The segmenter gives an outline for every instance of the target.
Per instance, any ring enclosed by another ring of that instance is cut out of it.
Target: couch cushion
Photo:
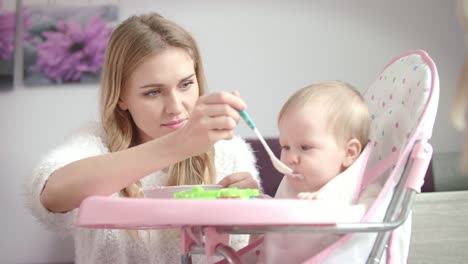
[[[283,175],[274,168],[270,159],[267,153],[261,144],[260,140],[256,139],[245,139],[251,146],[257,159],[257,165],[259,172],[259,174],[262,180],[262,185],[265,193],[273,197],[283,177]],[[265,138],[265,140],[275,155],[279,158],[281,150],[279,143],[278,138]]]

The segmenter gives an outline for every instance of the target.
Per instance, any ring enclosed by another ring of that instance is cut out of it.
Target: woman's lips
[[[184,126],[187,120],[188,119],[179,119],[181,120],[176,120],[172,121],[162,124],[162,126],[169,128],[175,129],[180,128]]]

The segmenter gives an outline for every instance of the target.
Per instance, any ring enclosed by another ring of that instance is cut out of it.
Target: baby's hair
[[[288,114],[294,109],[300,108],[308,104],[319,104],[324,113],[327,117],[329,121],[328,128],[334,135],[338,142],[344,143],[353,138],[359,140],[363,149],[368,142],[370,121],[370,116],[367,105],[363,97],[358,90],[346,82],[338,81],[324,81],[304,87],[293,94],[286,102],[280,111],[278,119],[278,124]]]

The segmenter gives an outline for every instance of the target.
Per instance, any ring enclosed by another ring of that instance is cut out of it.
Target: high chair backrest
[[[364,96],[369,108],[372,121],[371,125],[370,142],[374,148],[374,153],[369,160],[369,164],[373,164],[382,160],[387,157],[410,149],[415,140],[422,138],[430,139],[437,109],[438,95],[438,89],[431,89],[438,81],[435,65],[424,51],[412,51],[401,55],[390,62],[371,87],[365,92]],[[434,100],[429,102],[430,97]]]
[[[437,110],[439,93],[439,83],[437,70],[435,64],[426,52],[418,50],[405,53],[393,59],[379,75],[374,83],[364,94],[371,116],[370,144],[373,148],[373,152],[370,156],[367,168],[363,178],[362,189],[375,180],[379,180],[382,185],[386,184],[387,189],[391,189],[399,178],[398,172],[402,170],[409,154],[417,140],[430,140]],[[387,180],[395,176],[392,183]]]

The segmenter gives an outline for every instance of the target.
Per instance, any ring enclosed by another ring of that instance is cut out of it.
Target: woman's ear
[[[125,100],[124,102],[121,97],[120,99],[119,97],[118,106],[122,111],[124,111],[128,110],[128,107],[126,103],[125,104]]]
[[[362,148],[362,146],[359,140],[355,138],[349,140],[346,145],[345,148],[345,156],[342,165],[344,168],[348,168],[359,156],[361,152]]]

